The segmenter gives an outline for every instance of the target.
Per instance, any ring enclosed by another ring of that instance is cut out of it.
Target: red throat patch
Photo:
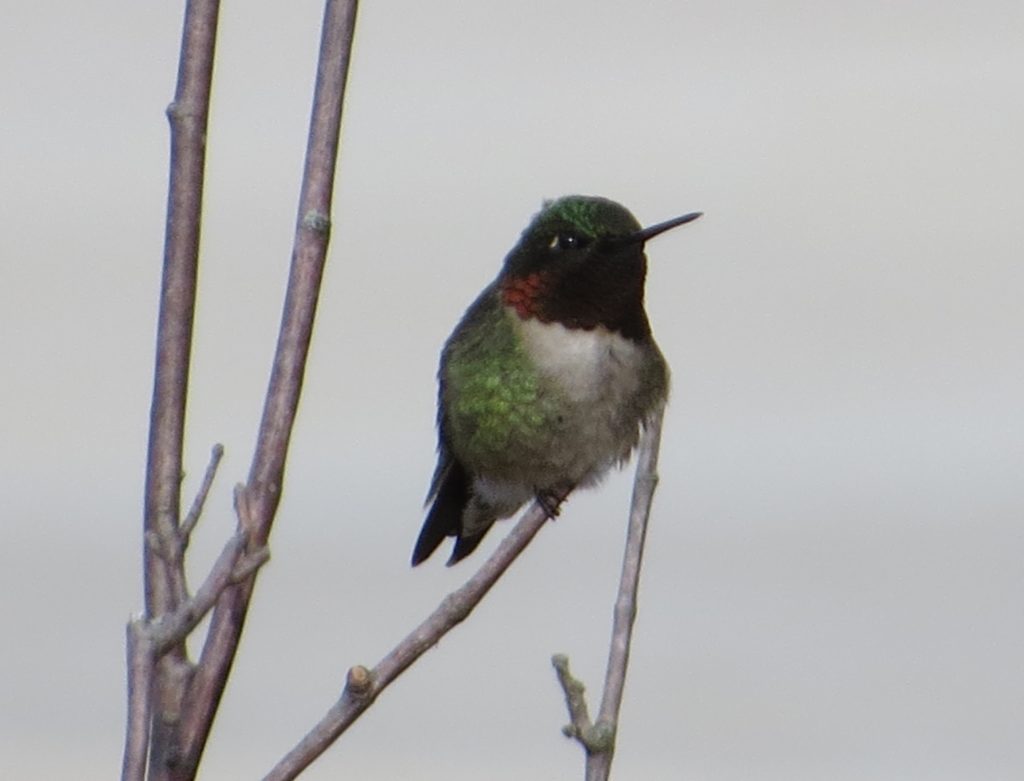
[[[538,300],[546,285],[545,275],[540,272],[533,272],[524,277],[510,278],[504,280],[501,286],[501,299],[505,305],[514,308],[520,318],[525,319],[539,317],[540,301]]]

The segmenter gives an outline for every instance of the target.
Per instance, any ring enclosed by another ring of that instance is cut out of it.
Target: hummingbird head
[[[521,318],[560,323],[566,327],[589,330],[601,326],[637,341],[649,338],[650,330],[643,304],[646,270],[645,241],[660,233],[700,217],[702,213],[691,213],[644,229],[632,214],[620,204],[601,197],[572,195],[546,202],[507,257],[498,282],[503,303],[515,309]]]

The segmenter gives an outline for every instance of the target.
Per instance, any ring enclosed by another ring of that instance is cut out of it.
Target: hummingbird
[[[668,396],[669,368],[653,337],[644,304],[646,268],[645,243],[653,237],[702,216],[697,211],[645,228],[620,204],[602,197],[572,195],[545,202],[506,257],[498,276],[469,307],[443,347],[438,374],[438,459],[427,497],[429,509],[412,554],[413,567],[428,558],[448,536],[456,538],[448,566],[472,554],[494,522],[510,516],[535,497],[552,518],[570,491],[597,483],[613,466],[622,466],[637,445],[643,425]]]

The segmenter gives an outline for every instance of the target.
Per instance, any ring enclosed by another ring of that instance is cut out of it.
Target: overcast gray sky
[[[372,664],[477,565],[407,567],[433,462],[434,371],[441,342],[544,199],[576,191],[621,200],[646,224],[699,208],[706,218],[649,244],[648,313],[675,377],[615,771],[620,779],[738,781],[749,779],[1007,779],[1024,777],[1024,612],[1022,287],[1024,283],[1024,7],[1018,2],[531,2],[364,2],[350,77],[331,254],[281,510],[238,662],[206,756],[206,778],[259,778],[331,704],[351,663]],[[0,363],[0,465],[6,483],[0,577],[4,638],[0,659],[0,777],[110,779],[119,771],[123,722],[123,623],[141,604],[139,522],[167,174],[166,106],[173,92],[181,12],[178,2],[21,4],[0,28]],[[596,697],[603,670],[631,476],[628,471],[573,499],[472,617],[410,671],[306,778],[581,779],[581,752],[558,732],[567,715],[547,659],[564,651]],[[190,498],[214,441],[228,451],[190,563],[197,581],[232,527],[230,488],[247,470],[281,308],[322,9],[319,2],[225,4],[214,90],[185,491]]]

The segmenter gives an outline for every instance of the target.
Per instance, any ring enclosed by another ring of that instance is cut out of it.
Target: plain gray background
[[[205,778],[259,778],[331,704],[351,663],[372,664],[477,565],[407,567],[433,462],[434,371],[441,342],[545,198],[577,191],[621,200],[646,224],[699,208],[706,218],[652,242],[647,308],[675,377],[615,771],[620,779],[1010,779],[1024,777],[1021,482],[1024,453],[1022,330],[1024,9],[1019,2],[526,2],[364,2],[349,85],[331,254],[282,505],[237,665],[206,756]],[[102,2],[12,8],[0,33],[0,324],[3,539],[0,549],[0,777],[110,779],[119,771],[123,719],[123,623],[141,606],[140,533],[143,470],[162,241],[168,137],[163,111],[173,93],[181,17],[179,2]],[[567,715],[547,659],[564,651],[596,697],[603,669],[632,471],[573,499],[476,613],[403,677],[306,778],[581,779],[581,751],[558,733]],[[233,525],[229,488],[246,474],[279,316],[291,240],[322,8],[318,2],[224,4],[214,91],[185,487],[189,500],[215,441],[228,449],[190,564],[196,583]]]

